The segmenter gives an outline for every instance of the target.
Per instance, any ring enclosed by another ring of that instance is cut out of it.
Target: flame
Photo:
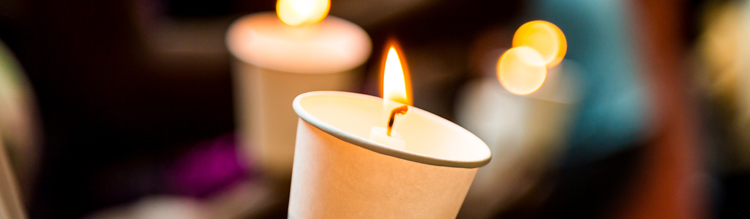
[[[548,68],[554,67],[561,62],[566,53],[567,47],[567,43],[563,32],[555,25],[546,21],[537,20],[524,23],[515,33],[513,39],[513,47],[526,46],[533,48],[543,57],[547,67]]]
[[[327,16],[330,8],[330,0],[278,0],[277,5],[277,15],[281,20],[284,23],[291,26],[296,26],[306,24],[314,24],[319,22]]]
[[[408,73],[405,73],[405,62],[402,62],[396,49],[397,45],[394,43],[389,47],[385,60],[382,80],[383,98],[404,104],[411,104],[410,99],[407,92],[409,84],[407,83],[408,79]]]
[[[529,94],[539,89],[545,80],[547,72],[546,66],[546,61],[543,56],[536,50],[528,46],[519,46],[506,51],[501,57],[498,63],[497,70],[498,78],[503,87],[510,92],[521,95]]]

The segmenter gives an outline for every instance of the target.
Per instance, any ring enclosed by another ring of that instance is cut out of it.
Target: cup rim
[[[475,135],[462,127],[450,121],[424,110],[412,106],[409,110],[413,110],[430,117],[450,123],[470,134],[481,142],[486,150],[487,156],[481,159],[469,160],[455,160],[426,155],[404,150],[398,150],[344,131],[326,123],[312,115],[303,108],[300,101],[308,96],[327,95],[344,96],[362,98],[370,100],[382,101],[382,98],[356,93],[336,91],[314,91],[301,94],[296,97],[293,102],[293,108],[300,118],[309,124],[341,140],[371,151],[385,155],[425,164],[439,166],[465,168],[476,168],[481,167],[490,162],[492,155],[488,146],[480,139]]]

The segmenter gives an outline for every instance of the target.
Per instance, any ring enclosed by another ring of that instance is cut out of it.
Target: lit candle
[[[367,59],[371,51],[371,42],[366,32],[356,25],[345,20],[331,16],[326,16],[330,5],[328,0],[280,0],[277,4],[277,14],[270,12],[253,14],[239,19],[229,29],[227,35],[228,48],[236,59],[233,66],[239,130],[245,156],[259,166],[266,174],[275,178],[284,179],[291,177],[297,116],[290,107],[291,102],[298,94],[318,90],[351,90],[361,66]]]
[[[401,123],[392,131],[400,133],[403,147],[384,144],[369,137],[373,127],[384,127],[387,123],[382,116],[385,106],[393,104],[398,108],[403,107],[404,103],[361,94],[330,91],[320,91],[302,94],[293,101],[293,108],[299,116],[289,210],[289,218],[455,218],[478,169],[490,161],[491,153],[487,145],[472,133],[449,121],[421,109],[407,105],[406,116],[394,118]],[[384,88],[392,87],[390,83],[404,84],[394,89],[404,90],[407,85],[396,80],[383,80]],[[390,90],[384,89],[384,94],[388,94]]]
[[[539,178],[562,151],[559,146],[564,142],[572,104],[576,102],[576,84],[573,75],[579,68],[568,60],[562,61],[567,48],[564,35],[555,25],[545,21],[532,21],[521,26],[513,36],[513,48],[507,50],[499,58],[484,64],[495,66],[494,71],[487,74],[494,76],[471,81],[464,86],[459,94],[456,116],[458,123],[475,133],[489,145],[495,158],[485,167],[479,170],[467,197],[461,216],[467,218],[490,218],[494,212],[501,211],[510,205],[536,184]]]
[[[396,148],[405,149],[405,143],[398,131],[393,131],[394,127],[398,127],[398,121],[397,116],[401,115],[405,116],[408,112],[409,99],[407,95],[406,77],[405,77],[402,59],[397,52],[395,43],[390,43],[391,45],[387,47],[386,56],[383,66],[383,73],[382,77],[383,81],[383,105],[380,118],[383,124],[371,128],[369,139],[376,142]]]

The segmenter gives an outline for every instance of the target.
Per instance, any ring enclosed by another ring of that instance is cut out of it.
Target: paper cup
[[[460,92],[456,118],[459,124],[476,134],[488,144],[492,151],[495,159],[479,171],[467,196],[459,218],[490,218],[499,211],[505,210],[537,184],[542,176],[558,158],[562,151],[561,145],[565,142],[573,105],[577,101],[575,89],[578,85],[570,74],[579,69],[569,61],[563,61],[561,65],[565,70],[561,71],[559,67],[551,70],[546,81],[538,91],[529,95],[517,95],[504,90],[496,78],[484,78],[471,81],[464,85]]]
[[[411,106],[397,130],[406,142],[406,149],[396,149],[368,140],[368,135],[372,127],[382,123],[380,117],[383,102],[381,98],[361,94],[327,91],[302,94],[295,99],[293,105],[295,111],[299,116],[296,147],[289,208],[289,218],[455,218],[478,169],[490,161],[491,153],[486,144],[473,134],[451,122],[423,110]]]
[[[276,179],[287,180],[291,178],[297,117],[290,106],[296,96],[306,92],[320,90],[333,90],[348,91],[354,88],[356,79],[362,70],[360,66],[368,59],[371,49],[370,38],[364,30],[354,24],[339,18],[330,16],[318,24],[304,27],[291,27],[284,24],[271,11],[249,15],[239,19],[230,27],[227,36],[228,47],[234,58],[233,65],[233,79],[235,90],[236,114],[244,158],[253,161],[265,175]]]
[[[291,176],[293,162],[297,116],[290,105],[296,96],[306,92],[320,90],[351,90],[356,76],[356,71],[321,74],[304,74],[276,71],[259,67],[254,65],[238,61],[235,65],[234,76],[238,123],[243,156],[252,161],[267,175],[273,178],[288,180]]]

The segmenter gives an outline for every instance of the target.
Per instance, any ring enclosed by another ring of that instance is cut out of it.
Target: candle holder
[[[504,210],[526,195],[530,190],[541,183],[540,179],[558,159],[563,151],[562,145],[566,142],[573,108],[578,101],[578,91],[579,83],[575,76],[581,73],[580,66],[566,59],[561,64],[550,70],[544,85],[530,95],[517,95],[505,90],[494,77],[481,78],[470,81],[464,85],[459,94],[456,121],[461,125],[474,133],[486,142],[493,153],[494,160],[479,170],[462,208],[460,218],[491,218],[494,213]]]
[[[294,100],[293,107],[299,116],[289,208],[289,218],[455,218],[478,169],[490,161],[491,153],[486,144],[472,133],[447,120],[415,107],[410,107],[409,113],[394,130],[399,132],[406,144],[404,149],[396,149],[367,139],[372,126],[382,126],[385,121],[380,121],[383,102],[381,98],[360,94],[330,91],[303,93]]]
[[[264,12],[246,16],[237,20],[229,29],[227,35],[228,47],[233,56],[233,79],[235,90],[237,122],[243,158],[253,161],[265,175],[280,181],[288,181],[291,177],[294,149],[294,141],[297,117],[289,105],[297,95],[310,91],[323,90],[333,90],[348,91],[354,88],[355,81],[362,70],[361,65],[368,59],[371,49],[370,38],[364,30],[352,23],[342,19],[330,16],[318,24],[299,27],[286,26],[273,12]]]

